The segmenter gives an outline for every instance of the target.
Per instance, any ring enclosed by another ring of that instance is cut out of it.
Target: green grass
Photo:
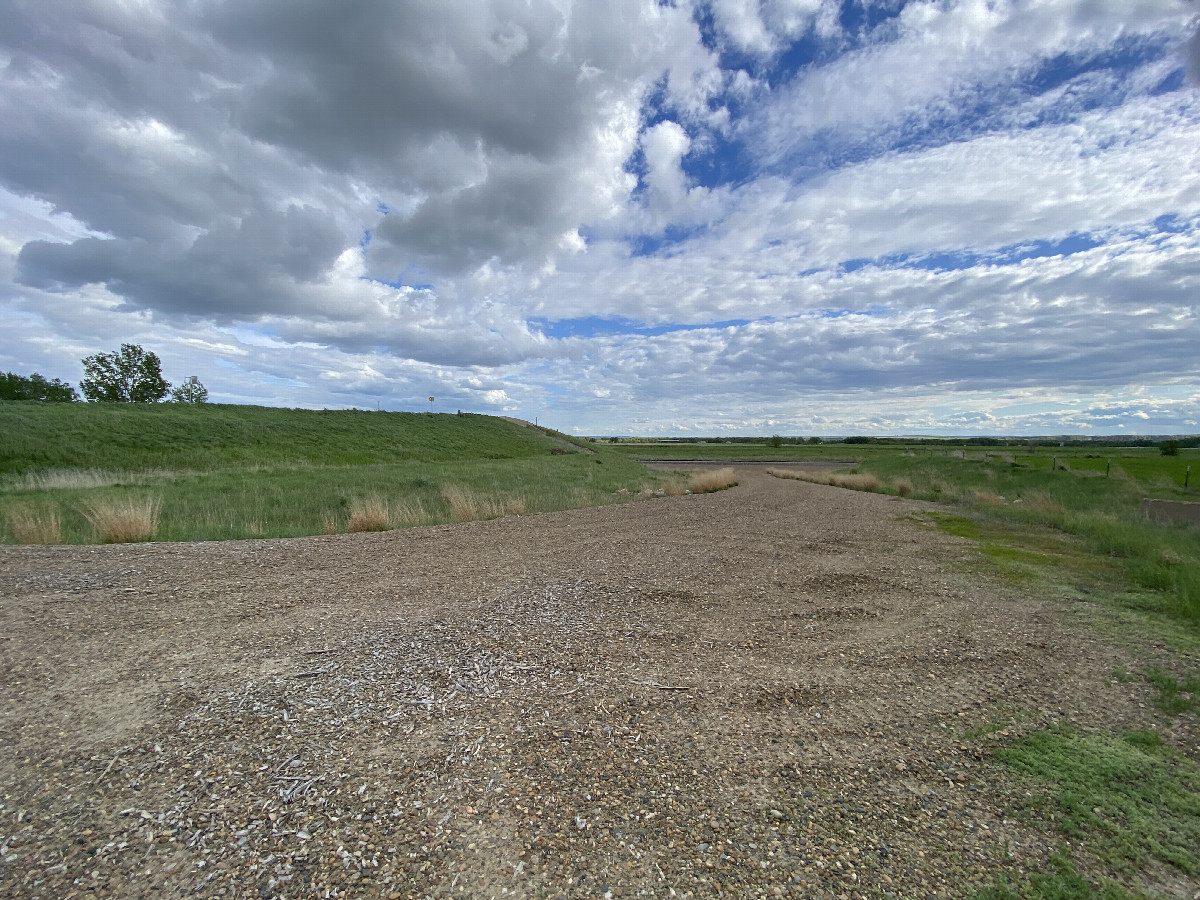
[[[885,490],[902,479],[912,485],[912,496],[948,505],[951,515],[934,517],[942,529],[978,541],[982,551],[1004,575],[1016,581],[1056,580],[1089,596],[1105,595],[1123,606],[1173,618],[1200,635],[1200,529],[1149,523],[1139,511],[1140,500],[1148,496],[1188,500],[1194,496],[1159,477],[1162,468],[1148,467],[1156,480],[1099,477],[1075,472],[1018,465],[994,453],[989,460],[893,454],[876,456],[856,467],[879,477]]]
[[[485,518],[515,510],[526,514],[620,502],[671,480],[597,444],[595,454],[543,432],[494,417],[342,411],[311,411],[229,406],[1,403],[0,408],[0,488],[0,535],[11,543],[17,522],[55,518],[64,543],[89,543],[100,539],[86,512],[102,504],[157,501],[159,512],[155,540],[178,541],[301,536],[346,529],[352,510],[373,497],[386,506],[398,526],[456,521],[444,487],[455,484],[484,500]]]
[[[1055,857],[1053,872],[1036,874],[1015,885],[1002,881],[976,896],[990,900],[1011,897],[1034,898],[1115,897],[1136,896],[1135,879],[1153,863],[1191,877],[1200,873],[1200,766],[1164,745],[1157,731],[1141,730],[1114,736],[1081,733],[1070,730],[1041,730],[994,750],[994,759],[1027,778],[1031,787],[1026,813],[1032,819],[1048,823],[1069,843],[1085,847],[1105,871],[1087,880],[1076,872],[1077,862],[1065,848]]]
[[[448,461],[525,458],[544,454],[562,444],[539,430],[519,427],[500,418],[475,415],[463,416],[345,410],[319,411],[211,404],[42,404],[34,402],[0,402],[0,474],[62,469],[205,471],[264,465],[354,466],[411,461]]]

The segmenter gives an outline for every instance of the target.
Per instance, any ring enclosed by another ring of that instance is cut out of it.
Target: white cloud
[[[644,0],[573,4],[544,0],[338,6],[296,2],[84,4],[47,0],[13,9],[0,62],[0,328],[0,367],[76,379],[80,357],[131,339],[161,353],[173,379],[198,373],[217,399],[312,406],[421,405],[430,394],[456,407],[551,415],[559,427],[627,431],[1033,430],[1151,428],[1199,420],[1195,298],[1200,276],[1200,100],[1176,88],[1179,57],[1161,50],[1193,11],[1175,0],[910,3],[870,32],[840,33],[837,4],[815,0],[721,0],[703,8]],[[554,337],[559,322],[627,319],[641,327],[593,337]],[[1055,60],[1121,55],[1123,64],[1082,65],[1047,88],[1029,86]],[[774,67],[801,37],[823,50],[780,88]],[[711,10],[717,50],[705,46],[697,23]],[[719,68],[725,51],[749,61],[746,72]]]

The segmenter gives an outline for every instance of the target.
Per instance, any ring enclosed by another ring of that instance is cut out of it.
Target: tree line
[[[92,402],[118,402],[155,403],[169,397],[173,403],[204,403],[208,401],[208,390],[193,376],[175,388],[162,377],[160,357],[136,344],[123,344],[119,350],[85,357],[82,361],[85,373],[77,391],[73,386],[58,379],[49,380],[37,372],[27,376],[10,372],[0,373],[0,400],[35,400],[51,402],[75,402],[82,398]]]

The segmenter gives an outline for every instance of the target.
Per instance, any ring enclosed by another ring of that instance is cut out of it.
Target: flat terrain
[[[309,897],[966,896],[1004,872],[1044,869],[1060,838],[1048,824],[1017,810],[1028,788],[989,758],[995,744],[1055,722],[1106,731],[1158,726],[1172,746],[1197,746],[1193,717],[1157,720],[1145,683],[1112,679],[1142,648],[1109,646],[1076,623],[1073,609],[979,580],[973,546],[922,523],[925,504],[772,478],[747,466],[734,490],[577,511],[386,533],[224,543],[42,548],[1,546],[0,895],[8,897]],[[1197,885],[1146,885],[1184,893]]]

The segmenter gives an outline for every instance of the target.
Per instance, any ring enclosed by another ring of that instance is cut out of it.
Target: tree
[[[36,372],[27,377],[9,372],[0,374],[0,400],[34,400],[54,402],[69,402],[79,399],[73,386],[58,379],[48,380]]]
[[[200,404],[208,402],[208,391],[195,376],[190,376],[185,382],[171,391],[172,402]]]
[[[82,360],[86,376],[80,381],[80,390],[87,400],[101,402],[156,402],[166,396],[171,386],[161,376],[161,361],[156,354],[144,350],[140,345],[123,344],[119,351],[93,355]]]
[[[1159,445],[1161,455],[1166,456],[1178,456],[1181,444],[1179,440],[1173,439],[1163,440]]]
[[[773,448],[777,448],[781,447],[783,443],[783,438],[777,434],[770,437],[768,441],[769,446]]]

